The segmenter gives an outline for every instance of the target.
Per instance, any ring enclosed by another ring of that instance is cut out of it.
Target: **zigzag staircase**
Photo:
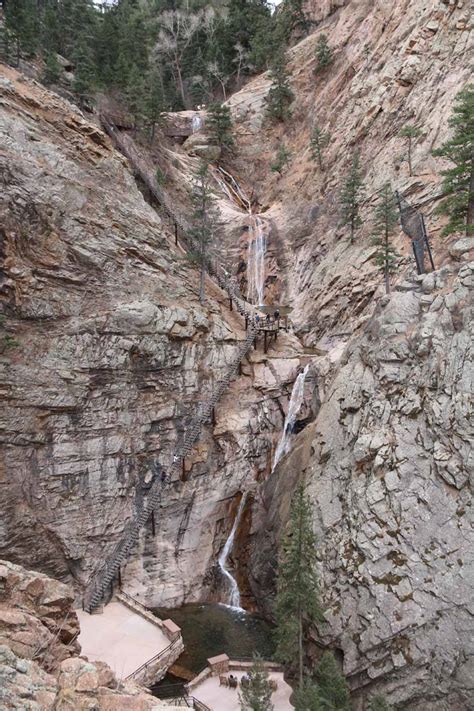
[[[178,442],[167,470],[172,481],[174,474],[180,474],[184,460],[198,438],[203,424],[211,420],[213,408],[237,373],[241,362],[254,343],[257,333],[257,327],[255,321],[255,309],[242,298],[237,286],[229,276],[225,269],[215,262],[208,261],[207,271],[227,293],[241,315],[245,317],[248,326],[245,339],[241,342],[234,358],[226,371],[224,378],[218,382],[210,398],[206,401],[199,403],[182,439]],[[122,536],[110,557],[93,573],[84,595],[83,607],[90,612],[102,605],[110,591],[122,565],[128,557],[139,536],[140,530],[150,518],[160,502],[163,485],[160,475],[160,466],[157,461],[153,461],[151,467],[155,475],[151,486],[147,494],[146,502],[141,509],[137,511],[125,528]],[[183,240],[189,247],[194,246],[189,236],[189,226],[183,218],[175,213],[171,201],[166,193],[158,184],[154,176],[141,159],[132,143],[124,139],[110,121],[102,115],[101,121],[106,131],[121,151],[128,159],[135,171],[141,178],[155,198],[173,221],[180,233]]]

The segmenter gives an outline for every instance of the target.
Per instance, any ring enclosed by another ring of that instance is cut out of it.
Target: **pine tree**
[[[47,86],[58,83],[61,77],[61,69],[56,52],[52,51],[48,51],[45,53],[44,60],[45,64],[41,76],[41,81]]]
[[[291,155],[286,147],[282,142],[279,147],[275,161],[271,165],[271,170],[274,172],[278,172],[281,177],[284,168],[288,165]]]
[[[399,136],[407,139],[407,160],[409,168],[409,174],[411,178],[413,174],[412,161],[412,153],[413,141],[422,134],[422,131],[418,128],[412,125],[407,125],[399,132]]]
[[[86,106],[90,99],[94,89],[96,76],[94,62],[86,38],[83,36],[78,38],[77,45],[73,58],[75,66],[74,76],[73,89],[78,98],[81,105]]]
[[[163,82],[158,68],[154,67],[148,73],[146,81],[146,94],[144,102],[144,114],[151,127],[151,139],[153,141],[156,125],[160,123],[162,114],[164,107]]]
[[[286,26],[286,37],[289,38],[291,34],[296,28],[300,28],[302,32],[306,34],[308,31],[310,24],[304,10],[304,0],[288,0],[284,3],[283,10],[283,20]]]
[[[205,274],[209,261],[219,217],[219,213],[211,187],[211,177],[207,163],[203,161],[196,172],[191,197],[193,208],[192,226],[190,235],[195,247],[189,257],[200,266],[200,286],[199,297],[202,305],[205,299]]]
[[[374,219],[375,227],[378,233],[373,240],[373,244],[377,246],[377,250],[374,257],[376,262],[382,269],[384,276],[386,293],[390,294],[390,274],[394,272],[396,259],[399,256],[393,247],[390,243],[390,238],[398,221],[398,216],[396,204],[393,192],[390,184],[386,183],[382,188],[377,206],[374,215]]]
[[[323,708],[333,711],[350,711],[350,693],[344,678],[339,669],[333,654],[325,651],[315,672],[315,678]]]
[[[282,542],[278,572],[275,612],[277,627],[276,637],[277,641],[277,657],[284,663],[290,664],[297,660],[299,679],[299,686],[303,687],[303,665],[304,625],[324,620],[319,599],[319,584],[315,564],[316,537],[313,532],[310,502],[304,491],[304,485],[300,483],[291,501],[290,520],[288,530]]]
[[[343,224],[350,226],[350,242],[353,243],[356,230],[361,226],[362,222],[360,215],[360,208],[364,193],[364,186],[361,174],[359,154],[355,151],[352,161],[351,166],[342,190],[340,199],[342,211]]]
[[[206,119],[206,127],[213,141],[222,148],[230,149],[234,144],[232,119],[229,107],[220,103],[216,102],[209,106]]]
[[[392,706],[387,703],[383,696],[377,695],[370,699],[368,707],[368,711],[394,711]]]
[[[324,149],[328,146],[330,141],[330,137],[329,133],[321,129],[317,126],[315,126],[312,133],[311,142],[311,158],[317,162],[321,171],[325,170],[324,169],[322,157]]]
[[[279,51],[272,64],[270,75],[272,83],[267,96],[267,115],[274,121],[286,121],[291,115],[289,105],[295,96],[290,88],[288,74],[286,68],[286,61],[284,51]]]
[[[323,704],[317,685],[311,681],[307,679],[302,687],[298,688],[295,692],[293,701],[295,706],[295,711],[327,711],[327,706]]]
[[[5,10],[5,24],[15,42],[15,62],[18,66],[21,54],[29,58],[34,55],[38,44],[39,36],[38,8],[35,0],[15,0],[15,2],[7,2]]]
[[[128,77],[128,82],[125,93],[129,110],[134,117],[135,124],[139,123],[145,113],[145,105],[146,101],[144,77],[139,68],[134,64],[130,69]]]
[[[329,47],[327,35],[323,34],[318,38],[315,51],[316,63],[316,72],[323,70],[333,62],[333,54],[331,48]]]
[[[452,138],[447,141],[438,149],[434,151],[434,155],[445,158],[452,162],[455,166],[441,172],[444,178],[442,186],[444,199],[438,211],[449,216],[449,221],[443,231],[444,235],[464,231],[467,236],[474,235],[474,84],[470,84],[456,96],[453,113],[448,123],[453,130]]]
[[[3,23],[0,27],[0,60],[7,64],[15,65],[19,61],[17,37],[13,31],[8,27],[6,23]]]
[[[242,711],[273,711],[274,707],[271,701],[272,691],[268,673],[263,665],[262,660],[259,655],[255,655],[252,666],[248,674],[249,680],[247,685],[241,685],[240,689],[239,698],[240,707]]]

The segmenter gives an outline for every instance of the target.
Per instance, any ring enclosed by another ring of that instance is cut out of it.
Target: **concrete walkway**
[[[215,676],[211,676],[193,689],[190,694],[210,708],[213,711],[240,711],[239,696],[239,689],[231,689],[219,685],[219,678]],[[284,680],[282,672],[269,672],[269,678],[277,682],[278,688],[272,695],[271,699],[274,707],[274,711],[292,711],[294,707],[290,704],[291,688]],[[232,671],[231,673],[239,679],[247,672],[241,671]],[[229,677],[229,672],[224,675]]]
[[[104,613],[91,615],[81,610],[76,611],[79,619],[81,632],[79,638],[82,649],[82,654],[92,661],[105,661],[112,669],[118,678],[124,678],[133,672],[144,663],[170,645],[169,639],[161,632],[160,628],[119,602],[111,602],[104,609]]]

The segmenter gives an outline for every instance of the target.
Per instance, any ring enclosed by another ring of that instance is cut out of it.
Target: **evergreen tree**
[[[253,663],[248,675],[249,681],[247,685],[241,685],[240,689],[239,698],[240,707],[242,711],[273,711],[273,705],[271,701],[272,689],[269,681],[269,677],[260,657],[256,655],[253,660]]]
[[[331,49],[328,43],[328,39],[326,35],[322,34],[318,39],[316,46],[315,52],[316,62],[316,72],[323,70],[333,62],[333,54]]]
[[[362,222],[360,215],[360,208],[364,193],[364,186],[361,174],[359,154],[355,151],[352,161],[350,169],[342,189],[340,199],[342,211],[343,224],[350,226],[350,242],[353,243],[356,230],[361,226]]]
[[[474,84],[470,84],[457,95],[449,123],[453,131],[452,138],[445,142],[438,150],[434,151],[434,155],[446,158],[454,164],[452,168],[442,171],[444,178],[442,187],[445,198],[438,209],[441,213],[449,216],[449,221],[443,231],[445,235],[463,231],[469,236],[474,234]]]
[[[271,166],[271,170],[274,172],[278,172],[281,176],[284,168],[288,165],[291,155],[284,144],[280,144],[275,161]]]
[[[52,51],[48,51],[45,53],[44,60],[45,64],[41,76],[41,81],[46,85],[57,84],[61,77],[61,69],[56,52]]]
[[[288,74],[286,68],[286,61],[284,52],[280,51],[274,59],[270,73],[272,84],[269,90],[266,101],[267,103],[267,115],[274,121],[284,121],[290,117],[290,113],[289,105],[295,96],[290,88]]]
[[[199,297],[202,305],[205,299],[205,278],[206,268],[209,262],[214,240],[214,233],[218,224],[219,213],[212,190],[211,176],[206,162],[202,161],[195,175],[191,198],[193,209],[192,226],[190,235],[195,247],[189,257],[200,266],[200,286]]]
[[[222,73],[228,77],[236,71],[239,75],[239,65],[242,73],[249,74],[250,66],[239,61],[239,57],[252,55],[252,60],[257,68],[264,67],[268,36],[272,34],[273,21],[270,9],[265,0],[230,0],[227,5],[228,9],[227,16],[219,20],[214,39],[214,50],[211,55],[213,59],[218,59]]]
[[[387,703],[383,696],[377,695],[370,699],[368,707],[368,711],[394,711],[392,706]]]
[[[419,128],[411,125],[407,125],[399,132],[399,136],[407,139],[407,160],[409,168],[409,172],[410,178],[413,174],[412,161],[412,153],[413,141],[423,133]]]
[[[128,83],[126,89],[126,96],[128,107],[133,116],[134,116],[135,124],[138,124],[145,113],[145,107],[146,101],[144,77],[137,65],[133,65],[130,69],[128,76]]]
[[[78,98],[81,105],[84,106],[89,102],[95,86],[95,67],[89,46],[86,37],[80,36],[77,41],[77,46],[73,58],[75,66],[73,86],[73,89]]]
[[[19,63],[18,45],[17,38],[14,32],[5,23],[0,26],[0,60],[7,64],[14,65]]]
[[[325,170],[324,169],[322,157],[324,149],[328,146],[330,141],[330,137],[329,133],[321,129],[317,126],[315,126],[312,133],[311,142],[311,158],[317,162],[321,171]]]
[[[151,138],[153,141],[156,124],[160,123],[162,113],[164,108],[163,82],[158,68],[154,67],[148,72],[146,83],[146,94],[144,104],[144,114],[151,127]]]
[[[230,149],[234,144],[232,119],[229,107],[220,103],[215,102],[209,106],[206,119],[206,127],[213,141],[222,148]]]
[[[286,0],[283,5],[282,19],[285,25],[285,29],[286,39],[289,39],[291,34],[294,30],[299,29],[304,33],[307,33],[310,23],[304,11],[304,0]]]
[[[5,25],[15,43],[15,64],[18,65],[21,54],[29,58],[34,55],[38,44],[39,36],[38,8],[35,0],[15,0],[15,2],[7,2],[5,9]]]
[[[325,651],[315,672],[315,678],[323,708],[329,711],[350,711],[350,695],[348,687],[339,669],[333,654]]]
[[[381,268],[384,275],[386,293],[390,293],[390,274],[395,271],[395,263],[398,255],[393,247],[390,243],[390,238],[398,221],[398,215],[394,195],[390,184],[386,183],[380,192],[379,200],[374,213],[375,221],[375,227],[378,233],[372,242],[378,247],[374,258],[376,262]]]
[[[323,705],[317,685],[311,681],[307,679],[302,686],[295,691],[294,698],[295,711],[326,711],[327,706]]]
[[[278,572],[275,612],[277,627],[276,637],[277,641],[277,657],[284,663],[290,664],[297,660],[299,680],[299,686],[303,687],[303,665],[304,625],[322,621],[323,617],[319,599],[319,584],[315,564],[316,537],[313,532],[310,502],[304,491],[304,484],[299,484],[291,503],[289,528],[282,542]]]

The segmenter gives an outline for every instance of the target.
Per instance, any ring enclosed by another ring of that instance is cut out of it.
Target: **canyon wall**
[[[358,708],[365,708],[366,695],[378,690],[399,707],[418,710],[471,709],[473,696],[472,599],[472,463],[470,453],[469,415],[473,265],[474,240],[440,236],[444,220],[434,212],[440,197],[440,172],[445,164],[430,153],[448,137],[453,97],[469,81],[472,20],[465,3],[429,2],[375,2],[308,3],[309,9],[320,23],[314,32],[288,52],[291,87],[295,95],[289,122],[274,126],[265,117],[265,98],[271,79],[262,74],[229,100],[237,124],[238,148],[236,170],[254,176],[251,186],[285,246],[280,258],[295,331],[305,344],[331,357],[314,358],[322,406],[315,421],[295,438],[293,449],[264,484],[260,507],[254,511],[249,569],[251,586],[262,609],[270,615],[275,579],[277,543],[287,522],[291,491],[303,476],[314,507],[315,525],[319,540],[318,556],[327,623],[313,632],[313,657],[326,645],[338,651]],[[372,213],[379,190],[387,180],[425,214],[437,272],[417,278],[410,243],[400,230],[393,240],[400,257],[390,297],[385,296],[381,276],[374,262]],[[352,246],[341,222],[338,194],[355,149],[360,154],[366,189],[362,212],[364,223]],[[322,172],[310,158],[310,133],[315,124],[331,133]],[[333,65],[315,74],[314,49],[319,36],[325,32],[335,55]],[[414,145],[413,176],[409,176],[405,145],[398,132],[407,124],[415,124],[423,132]],[[282,141],[291,153],[290,162],[280,178],[268,169]]]
[[[161,708],[145,689],[117,680],[109,667],[103,662],[89,663],[86,659],[77,657],[80,650],[76,638],[79,631],[78,619],[72,607],[74,596],[72,589],[44,575],[30,571],[6,561],[0,561],[0,707],[13,711],[56,711],[96,709],[102,711],[143,711]]]
[[[471,243],[440,237],[443,219],[436,214],[443,163],[430,154],[446,138],[453,97],[469,78],[470,19],[465,2],[341,0],[333,2],[308,2],[315,31],[288,51],[290,82],[295,95],[290,122],[274,126],[265,119],[265,99],[270,83],[267,73],[255,78],[229,100],[236,127],[236,150],[224,163],[241,182],[269,226],[268,294],[290,305],[293,333],[282,334],[267,354],[252,350],[185,464],[185,479],[164,486],[154,536],[150,522],[123,574],[124,587],[150,605],[178,605],[186,601],[225,599],[225,590],[216,563],[244,490],[252,491],[233,555],[246,604],[270,613],[275,579],[275,545],[284,529],[293,486],[303,475],[314,506],[326,624],[313,631],[312,657],[326,644],[339,652],[357,704],[363,709],[368,692],[383,691],[390,700],[411,711],[465,711],[472,708],[472,542],[468,537],[470,491],[467,432],[469,289],[472,285]],[[0,555],[74,583],[78,599],[91,572],[117,542],[131,513],[142,504],[159,462],[166,470],[191,410],[223,375],[245,330],[221,291],[208,282],[206,305],[198,304],[198,277],[160,214],[145,202],[124,159],[115,151],[96,123],[34,82],[5,67],[0,78],[0,252],[3,262],[0,292],[9,330],[19,345],[1,354],[2,380],[0,499],[5,521],[0,534]],[[393,239],[400,256],[389,299],[373,259],[371,211],[385,180],[425,212],[437,273],[416,279],[410,244],[400,230]],[[271,474],[273,456],[295,376],[308,361],[312,363],[301,433],[294,437],[294,448]],[[340,219],[339,190],[355,149],[360,153],[366,185],[362,227],[352,246]],[[235,268],[245,261],[248,216],[221,193],[220,257]],[[166,141],[158,149],[169,164],[169,190],[177,206],[184,206],[196,160]],[[315,123],[332,134],[321,172],[310,159],[309,136]],[[400,128],[413,123],[423,130],[414,147],[414,176],[409,175]],[[334,64],[315,74],[314,47],[324,31],[335,53]],[[291,152],[290,164],[280,177],[269,168],[282,141]]]
[[[209,396],[215,383],[223,377],[245,332],[242,318],[229,309],[227,296],[209,281],[205,306],[198,302],[198,274],[157,212],[145,202],[125,162],[96,124],[85,118],[70,104],[7,67],[0,82],[2,283],[0,287],[7,328],[18,344],[1,354],[2,378],[0,497],[4,519],[0,537],[1,555],[74,583],[79,597],[92,571],[115,546],[130,516],[142,503],[157,470],[153,462],[169,468],[175,445],[198,401]],[[154,539],[149,526],[123,579],[150,604],[177,605],[188,599],[225,598],[224,582],[213,567],[232,524],[232,515],[240,494],[271,469],[272,449],[282,427],[285,403],[300,364],[298,340],[284,333],[266,357],[261,343],[243,365],[242,374],[216,409],[216,425],[210,425],[186,464],[186,482],[174,481],[164,488]]]

